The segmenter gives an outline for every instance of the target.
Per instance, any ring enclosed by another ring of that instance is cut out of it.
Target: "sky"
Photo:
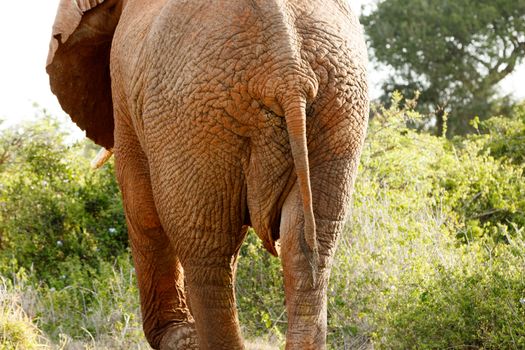
[[[45,66],[51,30],[59,0],[20,0],[10,1],[4,0],[0,6],[0,41],[2,50],[0,52],[0,118],[5,120],[4,126],[11,125],[23,120],[35,118],[36,114],[35,103],[48,110],[52,115],[65,116],[53,94],[50,92],[48,80],[45,70]],[[505,93],[513,93],[518,97],[525,98],[525,89],[517,87],[525,80],[525,65],[521,65],[517,72],[503,82],[502,89]],[[379,87],[383,74],[370,66],[370,76],[373,98],[379,94]],[[350,6],[359,13],[362,4],[370,4],[374,0],[349,0]]]

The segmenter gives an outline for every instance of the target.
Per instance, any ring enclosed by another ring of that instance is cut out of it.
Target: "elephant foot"
[[[160,343],[160,350],[199,350],[199,347],[197,339],[197,334],[193,323],[183,323],[170,328],[163,337]]]

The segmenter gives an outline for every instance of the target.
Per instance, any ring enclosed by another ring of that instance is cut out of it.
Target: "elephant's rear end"
[[[176,276],[187,283],[201,348],[241,348],[232,287],[235,262],[248,223],[253,226],[269,251],[277,254],[276,241],[280,240],[285,279],[289,325],[287,349],[324,349],[326,334],[326,289],[334,250],[345,221],[367,123],[368,105],[366,74],[366,53],[363,36],[357,20],[340,0],[328,1],[243,0],[207,1],[154,0],[154,8],[143,18],[136,0],[129,0],[113,44],[112,71],[116,117],[117,157],[131,156],[130,143],[141,153],[141,181],[148,184],[148,204],[165,235],[184,271],[184,277]],[[165,333],[156,328],[155,298],[150,290],[142,291],[146,310],[150,310],[149,327],[158,334],[152,344],[159,344]],[[309,259],[308,250],[318,246],[319,261]],[[135,191],[130,185],[122,185],[129,198],[135,198]],[[305,234],[309,216],[314,222],[313,234]],[[124,184],[132,177],[123,171],[119,180]],[[215,320],[221,320],[226,326],[218,327]]]
[[[187,270],[192,270],[190,261],[234,254],[243,237],[239,235],[241,225],[250,222],[269,250],[275,253],[274,243],[280,239],[285,281],[289,326],[286,345],[290,349],[324,349],[326,336],[326,290],[337,239],[344,226],[367,124],[368,104],[366,69],[367,62],[363,36],[357,20],[341,2],[255,1],[193,2],[181,13],[182,2],[170,1],[153,27],[150,38],[167,45],[149,51],[148,70],[141,116],[145,130],[145,144],[150,150],[150,163],[154,188],[158,188],[156,202],[167,229],[175,242],[184,241],[177,249]],[[287,104],[292,99],[303,100],[308,176],[319,257],[314,277],[308,253],[309,245],[305,237],[305,197],[298,182],[296,159],[292,156],[290,129],[285,117]],[[198,315],[195,322],[204,322],[203,315]]]

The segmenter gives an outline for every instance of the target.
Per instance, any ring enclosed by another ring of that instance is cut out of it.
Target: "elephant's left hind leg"
[[[198,349],[197,338],[192,317],[186,303],[185,297],[183,269],[160,222],[153,198],[148,163],[132,128],[120,121],[116,126],[115,150],[116,172],[122,193],[128,226],[129,236],[139,287],[144,331],[150,345],[155,349],[167,350],[184,349]]]

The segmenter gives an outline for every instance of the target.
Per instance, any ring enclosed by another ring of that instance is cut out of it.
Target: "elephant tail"
[[[300,231],[300,246],[302,251],[305,255],[311,268],[313,284],[315,287],[317,278],[319,255],[315,219],[313,209],[311,184],[306,133],[306,100],[302,97],[294,97],[283,104],[284,112],[295,169],[303,204],[304,218],[304,229]]]

